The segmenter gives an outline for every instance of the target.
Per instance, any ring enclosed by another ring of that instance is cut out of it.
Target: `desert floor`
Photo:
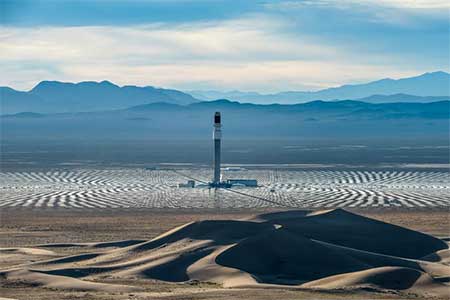
[[[127,210],[119,209],[104,210],[44,209],[37,210],[22,208],[2,208],[0,212],[0,247],[27,247],[39,244],[56,243],[97,242],[136,239],[148,240],[176,226],[192,221],[222,219],[243,219],[253,215],[276,210],[277,209],[248,209],[236,210],[198,209],[194,210],[168,209],[131,209]],[[360,291],[356,293],[344,290],[332,293],[296,290],[287,288],[277,289],[251,288],[223,288],[214,284],[192,282],[179,284],[140,279],[133,281],[133,285],[143,287],[143,292],[86,292],[37,287],[23,282],[0,281],[0,297],[16,299],[231,299],[235,298],[250,299],[421,299],[418,295],[401,292],[382,292]],[[448,241],[450,237],[450,215],[447,209],[356,209],[351,211],[362,215],[433,235]],[[25,255],[3,255],[0,259],[0,268],[4,268],[38,259],[40,257]],[[82,253],[87,249],[76,247],[50,249],[63,256]],[[127,282],[110,279],[103,281],[119,284],[127,284]]]

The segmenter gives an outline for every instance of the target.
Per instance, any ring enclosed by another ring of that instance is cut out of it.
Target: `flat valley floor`
[[[1,208],[0,213],[0,248],[9,248],[32,247],[39,244],[58,243],[93,243],[123,240],[149,240],[170,229],[188,222],[203,220],[234,219],[245,219],[257,214],[280,211],[272,208],[254,209],[151,209],[146,208],[134,209],[37,209],[23,208]],[[290,289],[289,287],[276,289],[254,288],[223,288],[216,284],[194,282],[184,283],[171,283],[147,279],[135,279],[132,284],[143,288],[142,292],[132,292],[75,291],[55,288],[46,288],[32,285],[21,281],[2,281],[0,287],[0,297],[15,299],[234,299],[238,298],[243,299],[422,299],[422,296],[413,293],[388,291],[384,292],[362,291],[355,292],[343,290],[332,293]],[[350,211],[366,217],[373,218],[433,235],[447,241],[450,237],[449,208],[373,208],[359,209],[355,208]],[[0,269],[47,258],[45,253],[28,253],[24,251],[20,253],[2,254],[0,258]],[[85,247],[46,248],[55,252],[61,257],[93,251]],[[116,279],[106,279],[101,282],[120,284],[130,284],[126,280]]]

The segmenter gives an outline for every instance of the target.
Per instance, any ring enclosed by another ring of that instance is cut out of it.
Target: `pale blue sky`
[[[1,0],[0,6],[0,85],[8,85],[18,89],[28,89],[41,80],[79,81],[86,80],[109,80],[119,84],[152,85],[184,89],[255,90],[263,92],[314,89],[348,83],[356,83],[388,77],[397,78],[437,70],[450,71],[449,43],[450,35],[450,2],[446,0],[339,0],[294,1],[154,0],[125,1],[109,0],[95,1],[43,0]]]

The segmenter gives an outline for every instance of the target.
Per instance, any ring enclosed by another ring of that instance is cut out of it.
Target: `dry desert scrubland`
[[[1,210],[0,252],[0,297],[15,299],[287,299],[448,299],[450,293],[449,212],[445,209],[367,209],[296,210],[262,209],[223,210],[213,209],[121,209],[99,210],[6,208]]]

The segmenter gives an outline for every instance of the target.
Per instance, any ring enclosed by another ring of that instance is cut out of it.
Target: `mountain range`
[[[180,104],[187,104],[200,101],[194,98],[190,95],[177,90],[157,88],[149,86],[144,87],[130,86],[126,86],[120,87],[108,81],[96,82],[91,81],[76,83],[67,83],[55,81],[42,81],[28,92],[18,91],[8,87],[0,87],[1,108],[2,114],[28,111],[41,113],[64,112],[95,111],[107,110],[124,108],[136,105],[155,102],[162,102]]]
[[[430,103],[394,103],[374,104],[357,101],[315,101],[301,104],[289,105],[275,104],[267,105],[242,103],[226,100],[218,100],[209,102],[201,102],[185,105],[162,103],[154,103],[136,106],[125,109],[96,112],[44,114],[28,112],[0,116],[0,124],[3,130],[3,138],[7,139],[50,138],[115,139],[125,138],[145,141],[151,138],[180,138],[187,139],[208,137],[211,133],[212,115],[218,110],[222,112],[226,134],[235,138],[278,138],[282,137],[293,138],[375,138],[431,137],[448,138],[448,132],[450,116],[450,101],[442,101]]]
[[[418,102],[423,103],[450,100],[450,74],[441,72],[426,73],[419,76],[395,80],[391,79],[384,79],[365,84],[349,85],[312,92],[283,92],[269,95],[265,95],[254,92],[250,93],[237,91],[224,93],[211,91],[207,92],[196,91],[188,93],[172,89],[157,88],[150,86],[141,87],[135,86],[119,86],[107,81],[96,82],[90,81],[75,83],[68,83],[56,81],[42,81],[29,91],[18,91],[8,87],[0,87],[0,114],[12,114],[22,112],[49,113],[98,111],[124,109],[132,106],[163,102],[169,104],[186,105],[204,100],[229,99],[243,102],[264,103],[278,103],[285,104],[302,103],[315,100],[335,101],[340,100],[357,100],[372,103],[405,102]]]
[[[358,99],[373,103],[398,102],[432,102],[438,100],[427,97],[432,96],[449,99],[450,95],[450,74],[442,71],[426,73],[413,77],[398,79],[397,80],[388,78],[363,84],[347,85],[310,92],[306,91],[290,91],[271,94],[262,94],[255,92],[248,92],[232,91],[228,92],[210,91],[191,91],[189,92],[193,97],[204,100],[212,100],[222,98],[258,103],[298,103],[316,100],[343,100]]]

